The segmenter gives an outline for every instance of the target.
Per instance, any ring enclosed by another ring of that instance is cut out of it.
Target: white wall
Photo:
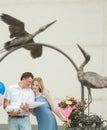
[[[0,0],[0,13],[6,13],[11,15],[25,22],[26,29],[29,33],[33,33],[40,27],[54,20],[57,20],[57,22],[46,30],[34,38],[35,42],[41,42],[57,47],[62,50],[72,58],[75,63],[79,66],[84,59],[81,53],[75,43],[79,43],[85,50],[91,54],[91,59],[87,66],[86,65],[85,71],[94,71],[102,75],[107,75],[107,59],[106,55],[107,51],[107,8],[107,4],[106,0],[17,0]],[[18,82],[21,74],[25,71],[30,71],[36,76],[42,76],[44,80],[45,86],[50,90],[55,103],[57,104],[59,100],[64,98],[68,95],[71,95],[79,99],[81,98],[81,92],[80,83],[78,82],[76,70],[72,65],[69,60],[58,52],[52,49],[44,47],[43,53],[42,57],[36,59],[32,59],[28,51],[24,50],[25,49],[20,49],[12,53],[7,57],[0,63],[0,81],[3,81],[7,86],[14,83]],[[107,99],[106,89],[98,90],[92,90],[93,102],[91,105],[91,112],[96,113],[100,115],[105,119],[107,119],[106,111],[107,107],[106,99]],[[9,35],[8,26],[0,20],[0,48],[2,48],[4,43],[9,40]],[[0,124],[7,124],[7,115],[1,106],[0,111]],[[31,115],[31,120],[32,124],[35,124],[35,119]],[[57,118],[59,124],[63,123]],[[87,90],[85,89],[86,94],[87,96]],[[4,54],[0,54],[0,58],[1,56]]]

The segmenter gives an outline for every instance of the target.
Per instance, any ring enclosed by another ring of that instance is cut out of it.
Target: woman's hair
[[[42,78],[41,77],[37,77],[33,79],[31,87],[33,85],[35,81],[37,81],[39,86],[39,91],[42,92],[43,92],[44,87],[45,89]]]

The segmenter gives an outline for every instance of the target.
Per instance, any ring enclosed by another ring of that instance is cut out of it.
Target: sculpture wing
[[[42,45],[38,45],[35,43],[34,42],[32,39],[30,42],[30,46],[29,44],[23,47],[28,50],[29,50],[32,57],[32,58],[36,58],[41,56],[42,55],[42,51],[43,51]]]
[[[88,72],[84,73],[84,79],[86,82],[87,86],[90,86],[87,84],[90,84],[91,88],[97,88],[95,89],[103,88],[107,88],[107,77],[102,76],[94,72]]]
[[[24,23],[21,21],[7,14],[4,14],[4,13],[0,16],[2,21],[9,25],[10,37],[11,38],[16,37],[25,36],[27,33],[24,28]]]

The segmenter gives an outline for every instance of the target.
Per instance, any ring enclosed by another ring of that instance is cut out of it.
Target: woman
[[[35,95],[35,101],[40,101],[45,102],[45,104],[38,107],[34,108],[34,115],[36,116],[38,124],[38,130],[58,130],[57,125],[56,119],[53,113],[54,112],[61,120],[65,122],[66,120],[63,116],[62,118],[62,114],[61,116],[56,106],[54,105],[48,90],[46,90],[43,84],[42,78],[38,77],[39,78],[34,78],[33,82],[32,83],[32,90],[34,91]]]

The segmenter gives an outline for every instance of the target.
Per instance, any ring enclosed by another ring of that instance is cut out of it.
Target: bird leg
[[[6,49],[5,48],[1,48],[0,50],[0,54],[4,53],[5,51],[6,53]]]
[[[91,88],[89,87],[87,87],[88,91],[88,107],[87,105],[88,109],[88,116],[90,112],[90,105],[92,101]]]
[[[89,105],[92,101],[91,88],[89,87],[87,87],[88,91],[88,96],[89,97],[88,100],[89,98],[88,103]]]
[[[82,83],[81,85],[81,101],[85,102],[84,101],[84,87]],[[84,114],[84,109],[82,112],[83,116]]]

